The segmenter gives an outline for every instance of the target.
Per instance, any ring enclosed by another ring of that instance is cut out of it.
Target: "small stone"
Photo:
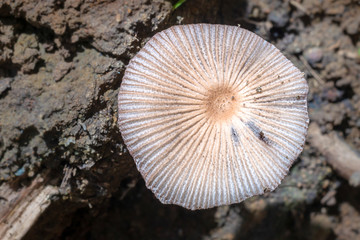
[[[326,206],[334,206],[336,203],[336,199],[337,198],[333,197],[329,199],[326,204],[328,205]]]
[[[321,199],[320,203],[324,205],[326,204],[328,206],[333,206],[336,202],[335,196],[337,192],[335,190],[331,190]]]
[[[71,144],[75,144],[76,142],[75,137],[67,137],[69,138],[64,138],[61,142],[60,140],[60,144],[64,145],[66,147],[70,146]]]
[[[337,81],[336,82],[336,86],[339,87],[349,86],[354,79],[350,76],[343,76],[345,77]]]
[[[14,175],[16,176],[20,176],[24,174],[25,173],[25,169],[23,168],[21,168],[15,172]]]
[[[360,186],[360,172],[356,172],[352,174],[349,180],[349,184],[352,186],[356,187]]]
[[[276,10],[271,12],[268,16],[268,20],[272,22],[276,27],[281,27],[279,28],[285,27],[289,20],[289,12],[284,8],[280,8]]]
[[[341,91],[336,88],[332,88],[334,87],[327,89],[325,93],[325,98],[330,102],[335,102],[343,97],[344,93],[344,91]]]
[[[360,22],[360,15],[350,21],[349,23],[346,27],[346,32],[349,34],[354,35],[358,33],[359,32]]]
[[[31,171],[28,172],[27,176],[29,177],[33,177],[35,174],[35,172],[31,170]]]
[[[323,57],[323,53],[322,49],[317,47],[313,47],[305,50],[304,55],[305,59],[309,62],[309,64],[313,65],[321,61]]]
[[[35,34],[21,34],[17,40],[17,41],[14,46],[14,54],[12,58],[13,63],[18,64],[22,66],[22,71],[25,73],[32,72],[30,71],[34,70],[36,65],[39,60],[38,42],[37,38]]]

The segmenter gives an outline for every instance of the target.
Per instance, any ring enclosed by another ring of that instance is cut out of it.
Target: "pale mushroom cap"
[[[154,35],[130,62],[124,75],[118,98],[119,126],[125,143],[147,185],[162,203],[175,204],[191,209],[201,209],[240,202],[247,198],[275,189],[280,183],[303,148],[308,125],[307,99],[308,85],[301,72],[271,44],[249,31],[233,26],[202,24],[175,26]]]

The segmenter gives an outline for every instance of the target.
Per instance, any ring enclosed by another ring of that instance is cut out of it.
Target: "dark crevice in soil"
[[[312,18],[308,15],[304,15],[299,18],[302,22],[303,22],[305,27],[311,26],[312,22]]]
[[[30,126],[28,127],[22,131],[22,133],[19,138],[18,142],[20,146],[23,146],[28,145],[28,144],[31,139],[39,134],[39,132],[35,126]]]
[[[60,127],[56,126],[49,131],[46,131],[43,135],[43,139],[44,139],[47,146],[52,149],[53,148],[57,147],[59,143],[59,139],[62,133],[62,131]]]
[[[282,39],[285,35],[285,32],[283,28],[278,27],[274,27],[270,29],[270,39],[274,41]]]
[[[357,44],[360,40],[360,32],[356,34],[351,35],[353,34],[347,34],[351,39],[354,46],[358,45]]]
[[[26,73],[30,74],[34,74],[39,72],[39,70],[41,67],[45,67],[46,65],[46,64],[45,60],[41,59],[39,59],[34,68],[35,69]]]
[[[4,17],[8,17],[12,15],[10,15],[11,9],[11,7],[9,5],[5,4],[3,4],[0,9],[0,16]]]
[[[355,94],[355,93],[352,87],[350,86],[344,86],[342,87],[338,87],[339,90],[344,92],[343,93],[343,94],[341,98],[341,101],[345,99],[352,99]]]
[[[5,98],[8,94],[11,89],[10,87],[6,89],[1,93],[0,94],[0,99]],[[1,79],[1,75],[0,77]]]
[[[342,179],[343,183],[338,190],[337,197],[338,202],[347,202],[351,204],[359,213],[360,211],[360,201],[359,203],[360,195],[360,191],[359,187],[355,187],[351,186],[346,182],[343,180]],[[339,212],[334,212],[337,213]]]
[[[338,125],[336,125],[332,128],[336,131],[342,133],[342,136],[345,138],[347,136],[346,129],[350,129],[352,127],[349,124],[349,122],[350,118],[348,117],[344,117],[344,118],[340,124]]]

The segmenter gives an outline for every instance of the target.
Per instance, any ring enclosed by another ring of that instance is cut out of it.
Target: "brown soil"
[[[360,239],[360,186],[360,172],[348,179],[326,160],[330,157],[309,141],[289,174],[277,190],[235,205],[194,212],[175,206],[161,205],[144,185],[122,141],[117,125],[117,94],[126,64],[147,40],[157,32],[175,24],[208,23],[239,25],[256,33],[277,46],[305,74],[309,84],[309,110],[311,121],[317,124],[324,136],[335,134],[355,156],[360,156],[360,3],[350,0],[297,0],[285,1],[256,0],[252,1],[218,0],[188,0],[177,9],[172,11],[172,2],[164,0],[98,1],[73,0],[57,1],[3,0],[0,4],[0,184],[10,183],[15,187],[27,185],[39,174],[48,178],[50,184],[60,187],[60,193],[24,239],[290,239]],[[0,197],[0,205],[7,200]]]

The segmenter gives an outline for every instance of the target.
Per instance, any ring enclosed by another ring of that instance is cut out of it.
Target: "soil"
[[[358,1],[346,0],[295,0],[285,1],[256,0],[252,1],[218,0],[188,0],[175,10],[171,7],[176,1],[156,0],[133,0],[95,1],[76,0],[56,1],[2,0],[0,4],[0,184],[10,183],[17,187],[27,185],[38,175],[46,176],[50,184],[59,187],[60,194],[23,239],[288,239],[360,239],[360,188],[354,179],[343,178],[327,160],[327,156],[309,142],[280,187],[273,192],[249,199],[242,203],[201,211],[189,211],[177,206],[162,205],[146,187],[123,143],[117,124],[117,94],[126,65],[134,54],[157,32],[176,24],[207,23],[238,25],[254,32],[275,45],[305,74],[309,84],[309,111],[311,122],[317,124],[325,136],[333,133],[360,157],[360,5]]]

